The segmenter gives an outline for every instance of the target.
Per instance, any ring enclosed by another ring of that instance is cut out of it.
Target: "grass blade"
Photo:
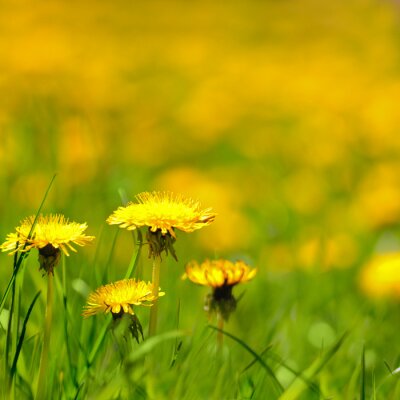
[[[64,335],[66,347],[68,366],[73,384],[77,389],[78,385],[76,374],[76,369],[73,364],[72,359],[72,355],[70,337],[68,333],[68,303],[67,292],[66,265],[65,267],[66,261],[64,256],[62,262],[62,294],[64,313],[63,313],[64,331]]]
[[[365,398],[365,346],[363,346],[361,358],[361,371],[360,390],[360,400],[365,400],[366,396]]]
[[[241,372],[242,375],[244,373],[248,370],[257,362],[257,358],[254,358]],[[260,357],[262,357],[273,347],[272,345],[268,345],[260,354]]]
[[[104,324],[102,329],[95,342],[93,347],[86,360],[86,364],[84,365],[83,369],[80,373],[78,379],[78,391],[80,391],[82,387],[86,374],[92,365],[100,348],[104,341],[106,334],[108,330],[111,325],[112,319],[111,321],[111,316],[107,316],[107,320]]]
[[[140,256],[142,247],[142,238],[141,234],[139,235],[140,232],[138,230],[138,239],[136,243],[136,248],[132,256],[126,273],[124,278],[127,279],[131,278],[133,274],[136,269]]]
[[[178,341],[178,337],[177,337],[174,344],[173,348],[172,357],[170,365],[170,367],[171,369],[174,365],[176,361],[183,342],[182,341]],[[177,313],[176,326],[176,330],[179,330],[180,314],[180,298],[178,301]]]
[[[255,358],[266,371],[269,375],[281,393],[282,393],[284,389],[276,377],[274,373],[270,367],[264,361],[259,354],[258,354],[243,341],[235,336],[217,327],[210,325],[209,326],[209,327],[227,336],[232,339],[238,343],[251,354],[252,354]]]
[[[304,390],[306,390],[309,385],[307,382],[311,381],[324,367],[329,361],[337,352],[339,350],[348,334],[346,331],[342,336],[335,344],[332,348],[328,350],[326,354],[321,357],[319,357],[303,372],[301,376],[297,377],[280,397],[279,400],[293,400],[298,398]]]
[[[18,360],[22,347],[26,331],[26,327],[31,313],[36,302],[38,298],[41,293],[41,291],[39,291],[35,296],[32,302],[31,303],[27,313],[24,319],[21,332],[14,357],[10,372],[10,384],[15,374]]]
[[[145,340],[140,346],[129,358],[129,364],[133,364],[139,360],[151,351],[155,347],[159,344],[167,340],[174,339],[181,337],[185,335],[185,333],[181,331],[171,331],[159,335],[153,336]]]

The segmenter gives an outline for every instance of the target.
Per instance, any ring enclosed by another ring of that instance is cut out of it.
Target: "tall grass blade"
[[[126,273],[124,279],[128,279],[132,277],[135,271],[140,257],[142,246],[142,238],[141,233],[139,236],[140,231],[138,231],[138,239],[136,243],[136,248],[132,256]]]
[[[248,370],[255,364],[258,362],[257,358],[254,358],[253,361],[252,361],[242,370],[240,374],[242,374],[246,372]],[[266,348],[260,353],[260,357],[262,357],[273,347],[272,345],[268,345],[267,348]]]
[[[360,400],[365,400],[366,396],[365,395],[365,354],[365,346],[363,346],[361,358],[361,370],[360,389]]]
[[[154,347],[167,340],[176,339],[177,337],[181,337],[185,335],[185,333],[181,331],[171,331],[159,335],[153,336],[145,340],[135,352],[130,356],[128,360],[129,364],[135,363],[145,356],[147,354],[152,351]]]
[[[12,334],[13,320],[15,304],[15,294],[16,284],[15,279],[12,284],[12,290],[11,301],[8,320],[6,337],[5,352],[5,367],[4,372],[6,377],[7,376],[7,372],[9,369],[9,361],[10,349],[12,345]]]
[[[11,366],[10,373],[10,382],[11,382],[16,372],[16,369],[18,360],[22,347],[25,336],[27,324],[31,313],[35,304],[41,293],[41,291],[39,291],[35,296],[30,305],[26,315],[23,322],[21,333],[19,337],[17,346],[13,361]]]
[[[62,295],[64,312],[63,317],[64,327],[63,325],[64,331],[64,335],[66,347],[67,356],[68,364],[69,371],[74,385],[77,389],[78,385],[76,375],[76,369],[73,364],[72,359],[71,345],[70,340],[70,336],[68,333],[68,303],[66,281],[67,283],[66,274],[66,269],[65,265],[66,261],[64,256],[62,262]]]
[[[183,342],[178,340],[178,337],[177,337],[174,344],[173,348],[172,357],[170,365],[170,367],[171,369],[174,365],[177,359],[178,354],[181,348]],[[179,330],[180,316],[180,298],[178,301],[177,311],[176,324],[176,328],[177,332]]]
[[[111,268],[109,267],[111,264],[114,253],[114,251],[116,244],[118,235],[120,231],[118,228],[115,232],[112,242],[110,250],[107,261],[106,262],[102,279],[102,284],[109,281],[108,276],[108,272]]]
[[[337,352],[339,350],[348,334],[346,331],[339,340],[322,356],[317,358],[301,375],[301,377],[297,377],[285,391],[280,397],[279,400],[292,400],[297,399],[301,395],[303,391],[310,387],[311,390],[312,388],[307,382],[311,381],[324,367]]]
[[[39,375],[36,394],[36,399],[47,398],[47,393],[51,393],[51,385],[53,382],[51,374],[49,374],[49,359],[50,361],[49,353],[52,330],[53,311],[54,303],[53,305],[54,293],[53,283],[54,277],[50,272],[47,276],[47,282],[46,305],[44,326],[43,341],[40,360],[39,367]]]
[[[390,367],[388,363],[384,360],[383,362],[386,367],[390,373],[391,374],[393,374],[392,368]]]
[[[259,355],[242,340],[231,334],[217,327],[210,325],[209,326],[209,327],[225,335],[232,339],[238,343],[251,354],[252,354],[269,375],[274,383],[281,393],[282,393],[284,389],[277,378],[272,370]]]
[[[321,392],[317,384],[316,384],[306,377],[303,373],[298,371],[291,367],[283,361],[280,357],[275,355],[270,355],[271,358],[276,360],[279,364],[298,378],[302,380],[307,385],[308,385],[309,389],[321,395]]]
[[[86,360],[86,364],[84,365],[83,369],[80,373],[78,379],[78,386],[79,384],[78,390],[81,390],[81,387],[86,376],[87,371],[89,370],[93,363],[96,357],[98,352],[102,345],[104,341],[106,334],[112,323],[111,316],[107,316],[107,321],[105,322],[101,331],[97,338],[95,343],[93,347]]]

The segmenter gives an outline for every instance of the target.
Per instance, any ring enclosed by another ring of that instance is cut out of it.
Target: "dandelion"
[[[107,313],[111,312],[114,318],[116,318],[124,313],[134,314],[132,305],[137,306],[142,305],[150,307],[157,298],[164,295],[166,293],[158,291],[158,296],[153,295],[153,284],[149,282],[137,281],[134,279],[125,279],[113,283],[102,286],[88,296],[87,305],[86,305],[82,314],[85,318],[100,313]]]
[[[237,284],[251,280],[256,275],[257,269],[252,269],[242,261],[231,262],[223,259],[217,260],[207,260],[200,264],[195,261],[190,262],[186,266],[186,271],[182,279],[187,278],[193,282],[200,285],[212,287],[212,293],[208,295],[206,299],[205,310],[211,313],[215,312],[225,320],[228,320],[229,316],[236,308],[236,300],[232,293],[232,289]]]
[[[37,248],[39,252],[39,261],[40,267],[47,275],[47,294],[43,343],[40,361],[39,376],[37,390],[37,398],[45,398],[48,360],[52,327],[53,305],[53,272],[61,257],[61,251],[68,256],[69,250],[76,251],[72,244],[83,246],[91,242],[95,238],[92,236],[88,236],[83,233],[87,228],[87,223],[81,224],[71,222],[62,215],[58,214],[51,214],[46,216],[40,215],[36,218],[35,216],[31,216],[20,222],[20,226],[16,227],[16,232],[8,234],[5,241],[0,247],[3,252],[8,252],[13,255],[20,251],[24,255],[33,248]]]
[[[168,250],[176,258],[174,250],[172,246],[176,239],[175,229],[187,232],[192,232],[210,224],[215,218],[215,213],[213,213],[211,208],[201,209],[200,203],[188,198],[168,192],[144,192],[136,195],[137,203],[130,203],[124,207],[120,207],[106,220],[111,225],[116,224],[131,231],[144,226],[148,227],[147,239],[150,247],[150,256],[159,256],[164,250],[168,255]]]
[[[162,252],[169,253],[177,260],[176,254],[173,245],[176,240],[176,236],[175,229],[185,232],[192,232],[208,225],[214,221],[216,214],[212,212],[212,208],[202,209],[199,202],[184,197],[180,194],[176,195],[170,192],[143,192],[136,196],[137,203],[130,202],[127,206],[118,208],[106,221],[112,225],[118,225],[129,230],[134,230],[143,227],[148,227],[146,238],[149,246],[149,257],[153,258],[153,263],[152,280],[154,285],[153,291],[159,286],[161,257]],[[154,335],[156,331],[157,313],[157,304],[155,304],[150,313],[149,334]],[[155,297],[157,292],[152,293]]]
[[[0,247],[3,252],[8,252],[11,254],[18,252],[27,252],[34,248],[39,249],[39,258],[40,268],[44,270],[47,274],[53,273],[54,267],[58,264],[61,255],[61,251],[67,256],[69,256],[69,250],[76,251],[72,244],[83,246],[91,242],[95,236],[88,236],[83,233],[87,228],[87,223],[80,224],[75,222],[71,222],[62,215],[58,214],[44,216],[40,215],[37,220],[32,234],[29,237],[35,217],[31,216],[22,221],[20,226],[16,227],[16,232],[8,234],[5,241]]]
[[[137,281],[134,279],[125,279],[102,286],[88,296],[86,307],[85,305],[82,315],[86,318],[99,313],[107,313],[111,312],[114,321],[118,321],[125,316],[130,318],[129,329],[133,337],[139,342],[139,332],[143,338],[143,332],[141,324],[132,307],[141,305],[146,306],[152,306],[155,300],[165,294],[158,289],[154,295],[153,284],[149,282]]]

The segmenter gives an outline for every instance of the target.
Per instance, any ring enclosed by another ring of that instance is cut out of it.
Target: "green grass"
[[[222,349],[218,350],[216,327],[209,325],[202,309],[202,298],[206,289],[179,280],[182,266],[170,258],[164,259],[161,284],[167,295],[160,299],[159,334],[138,343],[127,334],[127,324],[123,321],[116,327],[103,315],[84,320],[80,315],[88,288],[98,287],[102,275],[91,266],[102,264],[81,252],[63,260],[55,270],[53,318],[48,366],[46,373],[48,398],[151,399],[282,399],[361,398],[394,398],[399,389],[398,377],[390,373],[385,364],[395,369],[400,359],[388,344],[396,337],[395,329],[389,331],[388,326],[396,326],[398,315],[390,304],[371,304],[354,291],[353,272],[349,270],[312,273],[297,272],[267,276],[261,272],[254,281],[244,286],[237,310],[222,332],[225,337]],[[1,349],[10,361],[1,364],[2,398],[33,398],[37,390],[39,359],[42,346],[45,302],[42,292],[46,278],[40,276],[33,249],[18,273],[12,293],[5,303],[3,314],[8,311],[14,318],[4,325],[6,318],[2,318]],[[129,274],[140,261],[145,276],[152,263],[144,256],[137,258],[140,247],[131,243],[132,257],[125,270]],[[148,309],[137,309],[138,314],[147,337]],[[118,239],[109,243],[107,266],[113,265],[114,247],[119,245]],[[110,281],[123,277],[123,272],[109,268],[107,275]],[[179,238],[175,246],[179,255]],[[8,393],[8,381],[13,383]],[[119,235],[131,235],[125,231]]]

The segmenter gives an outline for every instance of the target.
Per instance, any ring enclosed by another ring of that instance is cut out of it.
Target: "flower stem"
[[[217,336],[217,347],[218,351],[221,351],[223,346],[223,336],[224,336],[222,332],[224,327],[224,320],[221,314],[218,311],[217,316],[217,326],[219,330],[218,329]]]
[[[43,344],[41,355],[40,364],[39,375],[36,399],[46,399],[47,383],[47,376],[49,376],[48,364],[50,339],[51,334],[53,299],[53,274],[47,274],[47,296],[46,311]]]
[[[150,310],[149,331],[149,337],[155,335],[157,330],[157,322],[158,302],[158,298],[160,278],[160,273],[161,257],[156,255],[153,259],[152,282],[153,286],[153,290],[152,294],[156,297],[156,299]]]

